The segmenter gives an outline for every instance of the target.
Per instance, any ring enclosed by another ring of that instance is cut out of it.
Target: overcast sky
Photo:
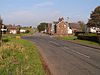
[[[92,11],[96,8],[94,7],[100,6],[100,0],[0,0],[0,14],[4,21],[4,24],[15,24],[19,25],[19,24],[24,26],[27,25],[27,26],[29,25],[36,26],[41,22],[50,22],[57,21],[59,17],[64,17],[67,22],[67,17],[70,17],[69,22],[76,22],[80,20],[80,21],[84,21],[86,23],[90,15],[91,11]]]

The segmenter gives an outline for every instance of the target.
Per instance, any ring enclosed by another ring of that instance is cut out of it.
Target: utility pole
[[[1,15],[0,18],[0,45],[1,47],[2,39],[2,30],[1,32],[2,26],[2,22],[3,22],[1,18]]]

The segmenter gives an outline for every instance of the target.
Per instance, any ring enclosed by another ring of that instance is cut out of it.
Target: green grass
[[[98,46],[100,46],[100,44],[95,42],[85,40],[81,40],[77,39],[77,37],[72,35],[70,36],[56,37],[59,39],[67,40],[79,43],[91,45]]]
[[[26,34],[31,34],[35,33],[36,29],[35,31],[33,28],[25,27],[20,28],[22,29],[31,31],[30,32]]]
[[[68,36],[56,37],[59,39],[70,40],[78,39],[76,38],[78,37],[71,35],[69,36]]]
[[[90,45],[99,46],[100,46],[100,44],[95,42],[84,40],[80,40],[76,39],[78,40],[72,40],[79,43]]]
[[[9,41],[2,44],[2,47],[0,47],[0,75],[46,75],[42,64],[38,50],[34,44],[28,41],[20,39],[17,39],[10,36],[5,37],[10,40]]]

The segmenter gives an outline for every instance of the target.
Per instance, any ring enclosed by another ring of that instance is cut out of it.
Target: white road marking
[[[49,41],[49,42],[59,46],[59,44],[55,42],[51,41]]]
[[[52,38],[54,36],[49,36]]]
[[[89,58],[91,57],[87,55],[79,52],[75,51],[76,53],[85,57]]]
[[[87,58],[89,58],[91,57],[87,55],[79,52],[71,49],[71,51],[79,55],[83,56]],[[49,42],[59,46],[59,44],[55,42],[51,41],[49,41]],[[62,48],[69,49],[71,48],[65,47]]]
[[[87,55],[74,50],[70,50],[73,52],[78,54],[87,58],[89,58],[91,57]],[[67,47],[65,47],[68,49],[71,49]]]

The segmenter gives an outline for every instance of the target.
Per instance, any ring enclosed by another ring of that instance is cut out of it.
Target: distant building
[[[25,33],[27,31],[24,29],[20,29],[20,33]]]
[[[68,27],[67,23],[65,23],[63,18],[59,18],[59,21],[57,25],[56,26],[56,34],[61,35],[68,35],[67,28]]]
[[[96,32],[100,32],[100,28],[96,27],[87,27],[87,32],[96,33]]]
[[[3,34],[6,34],[7,30],[6,24],[5,26],[3,23],[1,30]]]
[[[70,27],[69,26],[68,22],[65,22],[63,16],[61,19],[60,17],[57,23],[56,21],[56,24],[54,26],[55,30],[54,28],[55,32],[55,34],[60,35],[67,35],[72,34],[72,31]]]
[[[59,18],[58,21],[54,22],[54,25],[50,23],[49,22],[46,30],[45,29],[46,33],[50,34],[63,35],[72,35],[73,33],[82,31],[81,27],[79,23],[69,23],[65,21],[64,20],[63,16],[62,18]]]
[[[17,27],[14,25],[7,25],[8,33],[13,34],[17,34]]]
[[[73,33],[80,31],[82,31],[80,26],[79,23],[69,23],[69,27],[72,29]]]

